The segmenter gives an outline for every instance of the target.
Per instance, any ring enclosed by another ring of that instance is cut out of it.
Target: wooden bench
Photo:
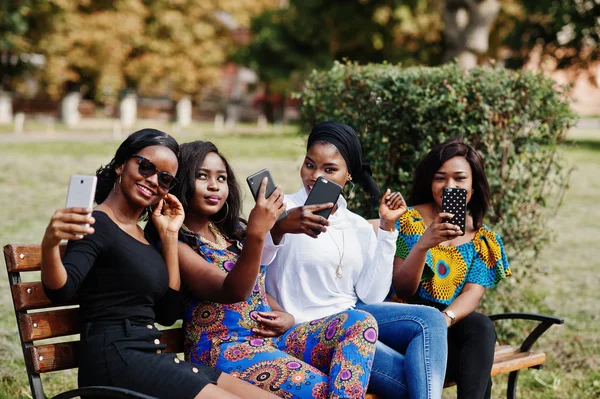
[[[39,272],[40,268],[41,251],[39,245],[29,245],[9,244],[4,247],[4,253],[24,359],[33,399],[45,399],[40,375],[44,373],[78,367],[77,351],[78,339],[71,336],[79,333],[79,311],[77,307],[58,307],[52,304],[43,291],[41,281],[22,282],[20,273]],[[531,314],[509,313],[491,316],[492,320],[517,319],[533,320],[540,323],[519,347],[503,345],[497,347],[491,376],[509,373],[507,398],[515,398],[518,375],[520,370],[526,368],[540,368],[546,362],[546,355],[541,352],[531,352],[530,349],[537,339],[553,324],[563,324],[563,319],[555,317]],[[60,399],[76,397],[82,395],[97,395],[116,398],[149,398],[148,396],[117,388],[103,387],[88,387],[59,394],[55,398]],[[164,329],[162,340],[167,346],[166,352],[179,353],[183,352],[183,332],[181,327]],[[39,342],[53,337],[52,343]],[[367,397],[377,398],[370,393]],[[65,246],[61,247],[64,254]],[[448,382],[447,386],[454,385]],[[78,303],[73,301],[74,306]]]

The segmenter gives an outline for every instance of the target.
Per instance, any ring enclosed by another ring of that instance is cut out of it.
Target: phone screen
[[[464,236],[466,228],[467,204],[467,190],[462,188],[458,188],[444,187],[442,198],[442,211],[453,214],[454,216],[446,222],[459,226]]]

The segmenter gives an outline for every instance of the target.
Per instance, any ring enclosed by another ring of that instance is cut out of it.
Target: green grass
[[[526,370],[521,373],[518,392],[521,398],[591,398],[600,396],[600,341],[597,305],[600,301],[600,260],[595,253],[600,231],[600,154],[600,131],[576,131],[569,135],[569,142],[563,151],[576,168],[563,204],[549,227],[556,231],[556,241],[543,252],[538,260],[549,272],[523,282],[519,288],[522,293],[515,301],[525,301],[529,298],[540,298],[542,308],[567,319],[565,325],[551,328],[534,347],[549,354],[545,370]],[[63,205],[69,176],[75,173],[93,173],[98,166],[109,161],[118,144],[109,134],[85,141],[80,136],[70,141],[39,140],[31,142],[20,140],[3,142],[0,146],[0,184],[2,195],[0,199],[0,245],[19,242],[39,242],[52,212]],[[244,209],[247,214],[253,202],[244,182],[244,177],[264,167],[269,167],[276,181],[289,193],[298,189],[300,161],[304,150],[304,140],[293,131],[215,134],[209,130],[180,132],[174,135],[182,142],[196,139],[211,140],[229,157],[245,192]],[[0,267],[0,348],[0,398],[26,398],[30,396],[8,285],[5,267]],[[75,371],[49,373],[43,377],[46,394],[51,395],[75,386]],[[493,398],[505,398],[506,376],[494,377]],[[444,396],[450,399],[454,391],[448,388]]]

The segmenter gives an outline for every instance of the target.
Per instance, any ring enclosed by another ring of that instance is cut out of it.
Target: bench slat
[[[79,308],[70,308],[43,312],[23,314],[19,315],[19,321],[21,328],[23,342],[30,342],[43,339],[68,335],[76,334],[80,332],[79,321]]]
[[[8,272],[21,272],[36,271],[40,270],[41,254],[41,248],[39,245],[29,244],[13,244],[4,246],[4,253]],[[66,245],[59,245],[61,257],[63,256],[66,249]]]
[[[495,350],[494,359],[494,363],[501,362],[511,358],[516,355],[520,353],[520,348],[517,346],[504,345],[502,346],[497,346]]]
[[[67,342],[34,346],[27,349],[28,360],[36,373],[42,373],[69,369],[78,367],[78,341]]]
[[[36,373],[43,373],[68,369],[78,367],[78,353],[79,341],[74,341],[51,344],[39,345],[27,348],[28,361],[32,366]],[[184,333],[182,328],[175,328],[173,329],[164,330],[161,340],[167,347],[164,352],[167,353],[179,353],[183,352],[183,337]]]
[[[546,360],[546,354],[539,352],[521,352],[523,353],[518,353],[502,361],[498,362],[495,361],[492,370],[491,375],[493,376],[506,373],[513,371],[536,366],[543,364]]]
[[[58,305],[53,304],[48,298],[45,293],[41,282],[37,281],[38,282],[31,282],[19,283],[11,286],[11,290],[16,310],[22,311],[37,309],[57,307]],[[77,304],[77,299],[73,298],[69,303],[74,305]]]

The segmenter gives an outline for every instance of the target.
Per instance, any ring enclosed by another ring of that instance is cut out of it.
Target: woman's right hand
[[[332,203],[327,203],[323,204],[319,204],[303,206],[298,207],[288,210],[288,216],[276,223],[272,231],[272,235],[274,242],[279,242],[283,235],[287,233],[294,234],[305,234],[313,238],[319,237],[314,231],[322,232],[326,232],[326,228],[329,224],[327,219],[314,213],[322,210],[331,208],[335,205]]]
[[[259,189],[255,206],[250,213],[248,220],[248,226],[247,235],[263,239],[272,228],[279,217],[285,210],[284,197],[279,187],[276,188],[268,198],[266,198],[266,194],[267,176],[262,181]]]
[[[461,235],[460,227],[450,223],[444,222],[444,220],[452,218],[453,214],[443,212],[438,214],[432,223],[427,228],[418,243],[427,249],[433,248],[434,247],[445,241],[449,241]]]
[[[84,226],[87,224],[91,225],[96,221],[91,215],[92,208],[81,208],[75,207],[73,208],[66,208],[57,210],[53,215],[46,229],[42,242],[42,247],[49,248],[58,246],[63,239],[70,240],[81,240],[85,235],[94,233],[93,227]]]

